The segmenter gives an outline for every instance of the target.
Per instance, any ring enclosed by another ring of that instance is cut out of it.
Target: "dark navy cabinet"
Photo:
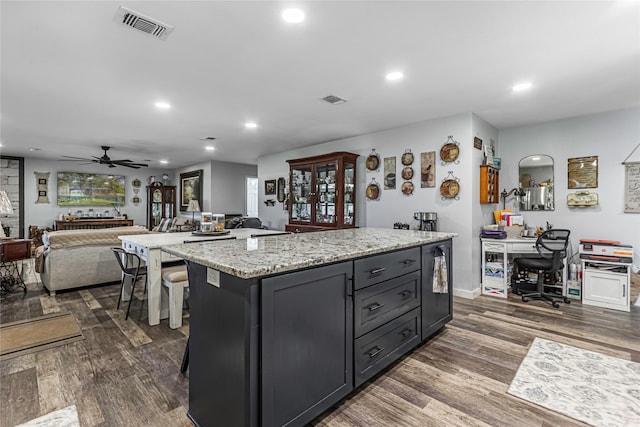
[[[214,271],[193,262],[189,262],[190,310],[189,416],[196,426],[304,426],[431,336],[452,319],[452,241],[446,240],[434,243],[261,278],[245,279]],[[448,269],[448,293],[433,293],[433,269],[438,246],[444,251]]]
[[[262,280],[262,385],[262,426],[304,425],[344,397],[353,389],[352,370],[353,349],[352,302],[352,261],[266,279]]]
[[[449,240],[440,242],[429,244],[422,247],[422,326],[422,339],[425,340],[436,332],[452,319],[452,306],[453,302],[452,297],[453,286],[452,269],[452,241]],[[433,288],[433,277],[435,258],[438,246],[443,249],[446,261],[447,271],[448,293],[434,293]]]

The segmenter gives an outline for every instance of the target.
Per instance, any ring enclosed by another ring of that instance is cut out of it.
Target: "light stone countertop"
[[[201,242],[177,245],[163,246],[161,250],[189,261],[244,279],[263,277],[310,267],[334,263],[400,249],[413,247],[457,237],[457,233],[371,228],[348,229],[250,238],[243,240],[225,240],[217,242]]]

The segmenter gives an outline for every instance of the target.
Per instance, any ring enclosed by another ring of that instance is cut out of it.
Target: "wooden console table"
[[[89,229],[96,229],[129,226],[133,226],[134,220],[130,219],[79,219],[71,221],[55,220],[55,228],[57,231],[62,230]]]

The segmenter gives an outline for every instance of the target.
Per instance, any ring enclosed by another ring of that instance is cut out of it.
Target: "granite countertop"
[[[225,240],[217,242],[202,242],[177,245],[163,246],[161,250],[179,257],[243,279],[258,278],[305,268],[338,262],[405,248],[413,247],[457,237],[457,233],[371,228],[348,229],[262,237],[243,240]]]

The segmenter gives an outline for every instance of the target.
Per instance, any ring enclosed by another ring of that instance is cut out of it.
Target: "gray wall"
[[[246,214],[246,177],[258,177],[256,165],[222,162],[213,160],[178,169],[173,172],[173,181],[179,185],[181,173],[190,172],[199,169],[203,169],[203,200],[199,202],[202,211],[227,214],[234,213]],[[192,213],[178,212],[182,216],[192,217]]]
[[[467,113],[458,115],[426,121],[403,127],[336,141],[260,158],[258,162],[260,193],[259,214],[264,223],[273,229],[283,229],[288,219],[288,213],[282,209],[282,204],[266,207],[262,201],[275,196],[264,196],[264,181],[289,176],[289,168],[286,160],[338,151],[349,151],[360,155],[357,162],[357,215],[356,226],[391,228],[396,221],[409,222],[415,228],[418,224],[413,218],[413,213],[423,211],[438,213],[439,230],[459,233],[459,237],[454,240],[454,283],[456,294],[471,297],[479,293],[480,267],[479,243],[478,238],[479,226],[496,206],[479,207],[478,185],[479,167],[482,161],[482,152],[473,148],[473,136],[477,136],[488,143],[491,138],[497,139],[497,130],[481,119]],[[367,171],[364,162],[374,148],[381,158],[396,156],[397,176],[401,169],[400,157],[406,149],[411,149],[415,158],[413,166],[417,173],[420,168],[420,152],[436,151],[436,188],[420,188],[419,175],[413,181],[416,187],[413,196],[403,195],[399,188],[403,180],[398,180],[396,190],[381,190],[380,200],[372,201],[365,198],[365,187],[375,178],[382,188],[383,178],[383,169],[376,171]],[[439,159],[439,151],[450,134],[460,143],[459,163],[442,165]],[[439,187],[450,171],[460,180],[459,200],[441,198]]]
[[[640,266],[640,214],[624,213],[623,196],[625,166],[620,164],[633,150],[640,141],[640,109],[630,109],[620,111],[598,114],[500,130],[499,137],[502,160],[501,180],[508,189],[518,185],[518,162],[525,156],[536,154],[546,154],[554,158],[555,196],[555,211],[524,211],[525,222],[532,225],[544,225],[548,220],[555,228],[567,228],[571,230],[572,246],[576,253],[580,239],[600,239],[617,240],[635,246],[634,266]],[[599,206],[592,208],[569,208],[566,203],[567,195],[577,190],[568,188],[567,158],[598,156],[598,188],[586,189],[599,195]],[[629,160],[640,161],[640,147]],[[514,199],[510,198],[506,208],[517,209]]]

